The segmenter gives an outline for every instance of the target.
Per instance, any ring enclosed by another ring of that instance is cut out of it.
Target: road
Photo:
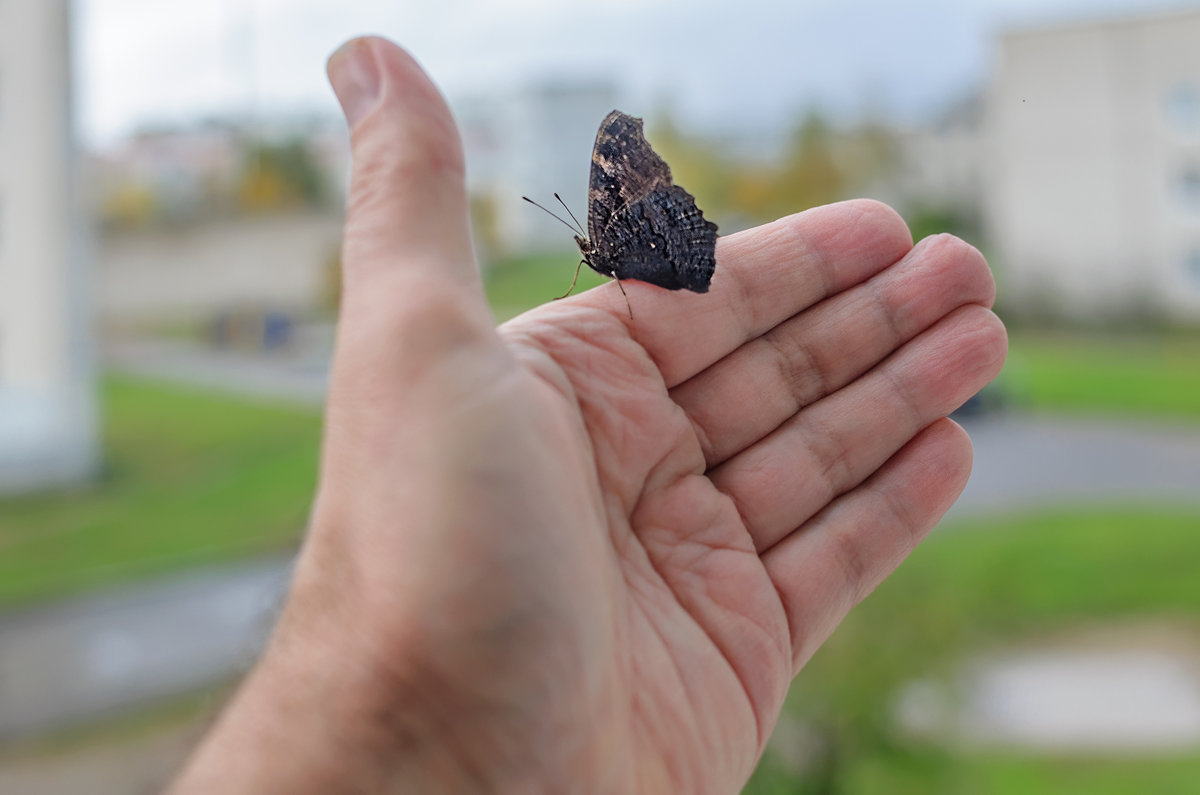
[[[952,516],[1053,503],[1068,503],[1083,500],[1138,500],[1200,503],[1200,427],[1151,422],[1115,422],[1110,420],[1018,415],[1003,415],[964,421],[975,448],[973,472],[967,487],[952,511]]]
[[[103,594],[0,616],[0,739],[53,729],[138,706],[157,698],[225,680],[245,669],[261,646],[286,588],[290,561],[276,558],[240,564],[157,582],[118,588]],[[973,419],[966,423],[975,444],[975,470],[967,489],[951,514],[958,516],[1060,501],[1137,499],[1200,503],[1200,428],[1015,415]],[[282,365],[273,373],[212,358],[180,363],[162,350],[141,353],[127,369],[170,377],[189,372],[192,380],[211,386],[235,386],[240,373],[251,373],[246,389],[256,394],[319,401],[325,375],[318,367]],[[155,356],[162,356],[172,369],[155,368]]]

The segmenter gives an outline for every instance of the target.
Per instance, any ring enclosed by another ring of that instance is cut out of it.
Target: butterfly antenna
[[[582,237],[587,238],[587,235],[582,226],[569,208],[557,193],[553,193],[554,197],[563,207],[571,218],[575,223],[580,232]]]
[[[569,223],[559,216],[528,197],[522,195],[522,198],[526,201],[542,210],[562,223],[574,232],[579,231]]]

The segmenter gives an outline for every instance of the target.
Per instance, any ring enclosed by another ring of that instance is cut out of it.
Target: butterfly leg
[[[579,273],[585,260],[581,260],[576,270],[571,286],[565,294],[556,298],[555,300],[560,300],[569,296],[576,285]]]
[[[626,302],[630,320],[633,320],[633,315],[631,305],[621,282],[614,270],[611,275],[617,284]]]

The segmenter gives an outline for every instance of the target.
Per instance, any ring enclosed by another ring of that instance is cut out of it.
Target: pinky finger
[[[964,488],[971,469],[972,446],[964,430],[950,419],[941,419],[920,432],[866,481],[834,502],[763,555],[764,564],[782,600],[788,618],[793,652],[793,673],[799,670],[856,604],[866,597],[900,564],[946,512]]]

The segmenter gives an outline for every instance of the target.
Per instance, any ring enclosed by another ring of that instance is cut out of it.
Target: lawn
[[[1061,793],[1190,792],[1200,777],[1200,754],[1126,759],[1031,757],[1008,753],[961,752],[911,741],[900,734],[889,720],[891,698],[903,683],[931,675],[947,675],[965,655],[1014,642],[1049,637],[1088,622],[1168,618],[1200,628],[1200,515],[1192,508],[1156,505],[1097,508],[1071,508],[957,522],[941,527],[880,589],[857,608],[797,679],[789,695],[788,712],[810,725],[827,741],[826,757],[800,774],[769,754],[746,793],[1019,793],[1030,795]]]
[[[114,376],[103,381],[104,457],[101,477],[90,486],[73,491],[0,500],[0,605],[8,606],[192,566],[234,559],[293,547],[305,525],[313,490],[319,438],[319,414],[314,410],[280,406]]]
[[[485,290],[497,321],[501,322],[529,309],[563,295],[569,287],[580,258],[578,250],[565,250],[559,253],[549,253],[501,260],[485,268],[484,273]],[[609,280],[584,266],[580,271],[575,291],[580,292]]]
[[[999,382],[1019,405],[1046,411],[1200,420],[1200,334],[1193,332],[1111,335],[1025,332],[1011,335],[1010,356]]]

